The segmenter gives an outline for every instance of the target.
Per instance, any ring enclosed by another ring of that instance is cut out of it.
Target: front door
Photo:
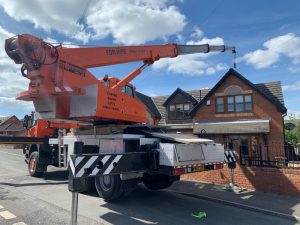
[[[259,137],[256,135],[231,135],[228,137],[228,141],[232,144],[230,144],[234,150],[238,153],[239,153],[240,161],[241,165],[259,165],[261,156],[261,151],[259,143]]]

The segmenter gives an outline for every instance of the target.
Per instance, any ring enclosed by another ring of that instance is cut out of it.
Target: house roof
[[[284,100],[281,87],[281,82],[279,81],[264,83],[253,84],[233,69],[230,69],[219,82],[215,86],[213,89],[203,88],[205,89],[197,89],[188,91],[184,91],[196,99],[198,102],[197,106],[199,107],[200,102],[205,102],[209,97],[206,98],[206,100],[203,100],[209,93],[212,94],[216,88],[215,88],[219,83],[219,87],[224,80],[225,80],[225,76],[231,74],[230,70],[231,71],[234,71],[234,75],[238,75],[240,79],[242,76],[242,80],[246,80],[251,83],[251,87],[256,87],[253,89],[258,90],[259,93],[263,93],[263,96],[268,96],[268,99],[272,99],[272,103],[274,103],[282,109],[283,113],[286,109],[284,105]],[[160,113],[162,117],[160,123],[161,124],[165,124],[166,122],[166,109],[163,105],[166,100],[171,96],[169,95],[165,95],[163,96],[158,96],[152,97],[152,99]]]
[[[20,124],[22,123],[17,123],[13,122],[15,123],[11,123],[5,124],[0,126],[0,132],[13,132],[20,131],[24,130],[24,127]]]
[[[197,99],[188,93],[179,88],[177,88],[165,101],[162,105],[166,107],[170,102],[173,98],[179,94],[183,95],[185,98],[191,102],[194,107],[198,102]]]
[[[13,116],[0,117],[0,132],[8,131],[12,132],[25,130],[24,129],[22,125],[22,124],[17,117],[13,115]],[[16,119],[13,119],[14,118]]]
[[[238,72],[231,68],[219,81],[199,103],[191,110],[190,114],[191,116],[195,115],[195,114],[200,106],[209,99],[209,98],[223,83],[230,75],[233,75],[237,77],[248,85],[271,102],[272,103],[274,104],[281,113],[285,113],[287,110],[284,104],[282,93],[281,84],[278,80],[278,82],[274,82],[267,84],[254,84],[248,80]]]
[[[152,99],[154,103],[161,115],[161,120],[160,118],[159,124],[166,124],[166,109],[163,105],[163,104],[169,96],[170,95],[165,95],[167,96],[160,96],[152,97]]]
[[[166,109],[163,105],[166,100],[171,96],[169,95],[166,95],[162,96],[158,96],[152,97],[152,99],[155,104],[161,115],[161,119],[159,123],[161,124],[165,124],[166,122]],[[206,88],[205,88],[203,89],[197,89],[188,91],[184,91],[187,93],[197,100],[198,102],[211,90]]]
[[[0,117],[0,125],[4,123],[8,120],[14,116],[6,116],[4,117]]]
[[[160,119],[162,118],[161,113],[159,111],[152,98],[139,92],[136,92],[136,95],[139,100],[147,107],[148,111],[151,115],[151,116],[155,118]]]

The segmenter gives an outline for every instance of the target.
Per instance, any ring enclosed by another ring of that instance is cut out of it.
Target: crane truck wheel
[[[28,169],[30,176],[35,177],[39,177],[43,176],[43,175],[46,170],[45,165],[40,164],[39,159],[39,153],[35,151],[31,153],[28,162]]]
[[[103,176],[96,177],[95,180],[95,185],[98,195],[106,201],[112,201],[116,199],[121,198],[124,193],[124,192],[122,189],[122,182],[120,178],[120,175],[101,175]]]
[[[144,174],[143,178],[143,182],[146,187],[147,188],[151,190],[158,190],[170,187],[173,183],[174,181],[175,180],[171,178],[173,177],[163,174]]]

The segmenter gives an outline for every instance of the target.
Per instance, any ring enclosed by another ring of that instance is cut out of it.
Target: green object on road
[[[200,219],[205,218],[207,218],[207,216],[206,212],[198,212],[198,214],[196,214],[192,213],[192,216]]]

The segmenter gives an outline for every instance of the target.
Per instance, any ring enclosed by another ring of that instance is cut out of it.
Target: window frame
[[[234,95],[218,96],[215,97],[215,113],[218,114],[238,113],[251,112],[253,112],[253,95],[251,94],[238,94]],[[224,108],[223,112],[218,112],[217,108],[218,106],[217,102],[217,98],[223,98],[223,104]],[[237,103],[236,100],[236,96],[241,96],[243,97],[243,101],[241,103]],[[235,106],[238,104],[243,104],[243,110],[241,111],[237,111],[237,107]],[[246,110],[246,103],[251,103],[251,108],[250,110]],[[233,111],[229,111],[228,109],[228,105],[233,105]],[[250,102],[246,102],[246,96],[250,96],[251,100]],[[233,98],[233,102],[232,103],[228,103],[228,98]]]
[[[225,97],[223,96],[219,97],[221,96],[219,96],[215,98],[215,109],[216,113],[224,113],[226,108],[225,103]],[[218,111],[218,99],[222,99],[222,104],[219,104],[223,106],[223,111]]]
[[[185,103],[175,103],[168,105],[168,120],[182,120],[191,119],[191,117],[189,115],[189,111],[190,113],[192,106],[191,108],[191,103],[187,102],[183,102]],[[177,107],[182,107],[182,116],[177,116],[180,111],[176,110],[179,108]],[[184,109],[186,105],[189,105],[189,110],[186,110]],[[171,107],[174,107],[174,110],[172,111],[171,112]]]

